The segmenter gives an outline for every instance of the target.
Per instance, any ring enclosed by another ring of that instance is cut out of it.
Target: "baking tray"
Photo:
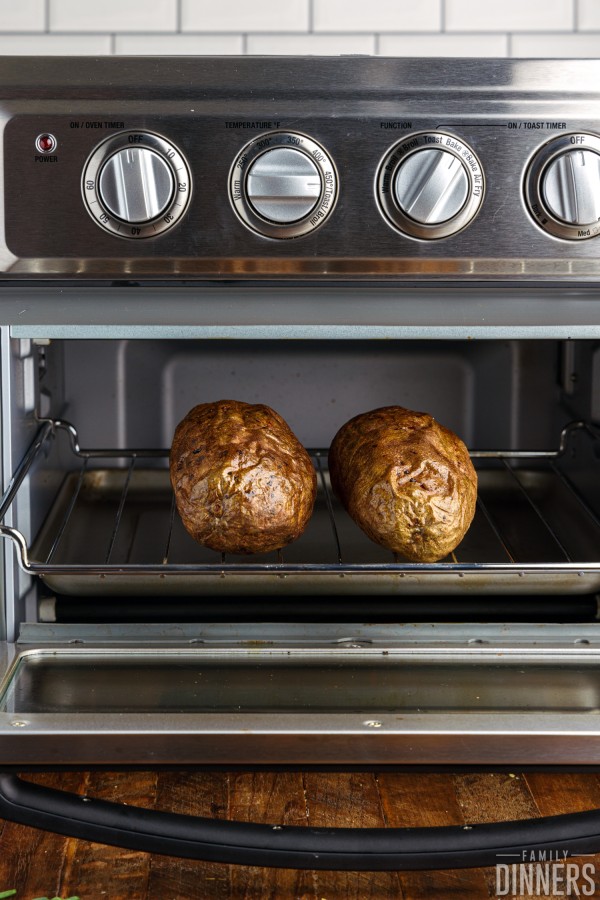
[[[167,450],[80,450],[75,430],[65,422],[46,422],[0,505],[0,515],[6,514],[35,460],[44,455],[43,447],[63,429],[69,433],[74,467],[63,480],[31,549],[20,532],[2,525],[0,533],[16,542],[22,568],[40,577],[53,592],[79,596],[302,595],[501,594],[505,593],[536,594],[592,593],[600,590],[600,519],[560,467],[573,433],[587,429],[578,422],[564,431],[557,451],[483,451],[471,453],[480,480],[475,520],[461,543],[449,558],[434,564],[409,563],[370,541],[352,521],[331,491],[324,450],[310,450],[318,477],[318,494],[314,512],[305,534],[282,551],[261,555],[227,556],[199,546],[188,536],[177,514],[169,479]]]

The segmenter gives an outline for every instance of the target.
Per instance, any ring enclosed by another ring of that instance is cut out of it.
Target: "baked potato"
[[[460,543],[474,517],[477,494],[477,476],[465,445],[458,436],[425,413],[412,411],[399,406],[390,406],[363,413],[344,424],[337,433],[330,448],[329,465],[332,487],[350,515],[372,540],[412,562],[433,562],[444,558]]]
[[[178,511],[186,529],[197,542],[214,550],[229,553],[258,553],[279,549],[298,538],[304,531],[311,515],[316,495],[316,474],[309,455],[283,419],[271,407],[230,400],[222,400],[195,406],[176,427],[170,454],[170,476]]]

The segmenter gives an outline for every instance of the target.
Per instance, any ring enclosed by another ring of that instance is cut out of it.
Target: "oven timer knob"
[[[484,197],[484,177],[481,165],[474,151],[457,137],[440,132],[411,134],[388,150],[380,164],[376,178],[376,194],[381,210],[390,224],[407,236],[427,240],[433,240],[448,237],[462,230],[477,214]]]
[[[333,210],[337,196],[337,174],[332,159],[324,148],[305,134],[287,132],[273,132],[259,136],[244,147],[235,160],[230,173],[229,184],[230,200],[235,211],[244,224],[261,235],[280,239],[293,238],[308,234],[323,224]]]
[[[173,227],[186,210],[191,192],[191,176],[184,157],[173,144],[160,136],[144,132],[124,132],[101,143],[88,158],[82,175],[82,191],[85,204],[91,216],[104,229],[121,237],[133,239],[156,236]]]
[[[579,133],[563,135],[549,141],[536,154],[530,164],[525,181],[525,196],[528,208],[537,224],[553,236],[573,240],[584,240],[600,234],[600,137],[590,134]]]

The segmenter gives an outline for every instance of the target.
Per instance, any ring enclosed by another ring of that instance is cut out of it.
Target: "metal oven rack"
[[[30,547],[21,531],[1,523],[0,536],[13,540],[22,569],[43,579],[52,590],[65,594],[92,595],[280,595],[417,594],[590,593],[600,590],[600,518],[561,466],[577,435],[592,443],[596,436],[585,423],[573,423],[563,431],[557,451],[473,451],[479,482],[477,512],[470,530],[452,556],[436,564],[408,563],[371,542],[353,523],[330,490],[326,450],[310,450],[318,474],[319,490],[314,514],[304,536],[282,551],[268,555],[224,556],[197,545],[184,530],[177,514],[169,479],[167,450],[82,450],[75,428],[67,422],[46,420],[0,501],[0,523],[4,519],[25,481],[46,464],[60,435],[68,436],[70,463],[41,529]]]

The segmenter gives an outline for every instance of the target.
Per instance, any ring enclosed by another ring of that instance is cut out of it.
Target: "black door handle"
[[[404,870],[462,868],[493,865],[499,862],[518,862],[526,851],[526,859],[539,859],[542,851],[559,853],[560,857],[600,851],[600,810],[535,819],[468,826],[374,829],[286,827],[199,818],[123,805],[90,798],[26,782],[12,774],[0,774],[0,817],[65,835],[136,850],[182,857],[246,865],[308,869],[357,870]]]

